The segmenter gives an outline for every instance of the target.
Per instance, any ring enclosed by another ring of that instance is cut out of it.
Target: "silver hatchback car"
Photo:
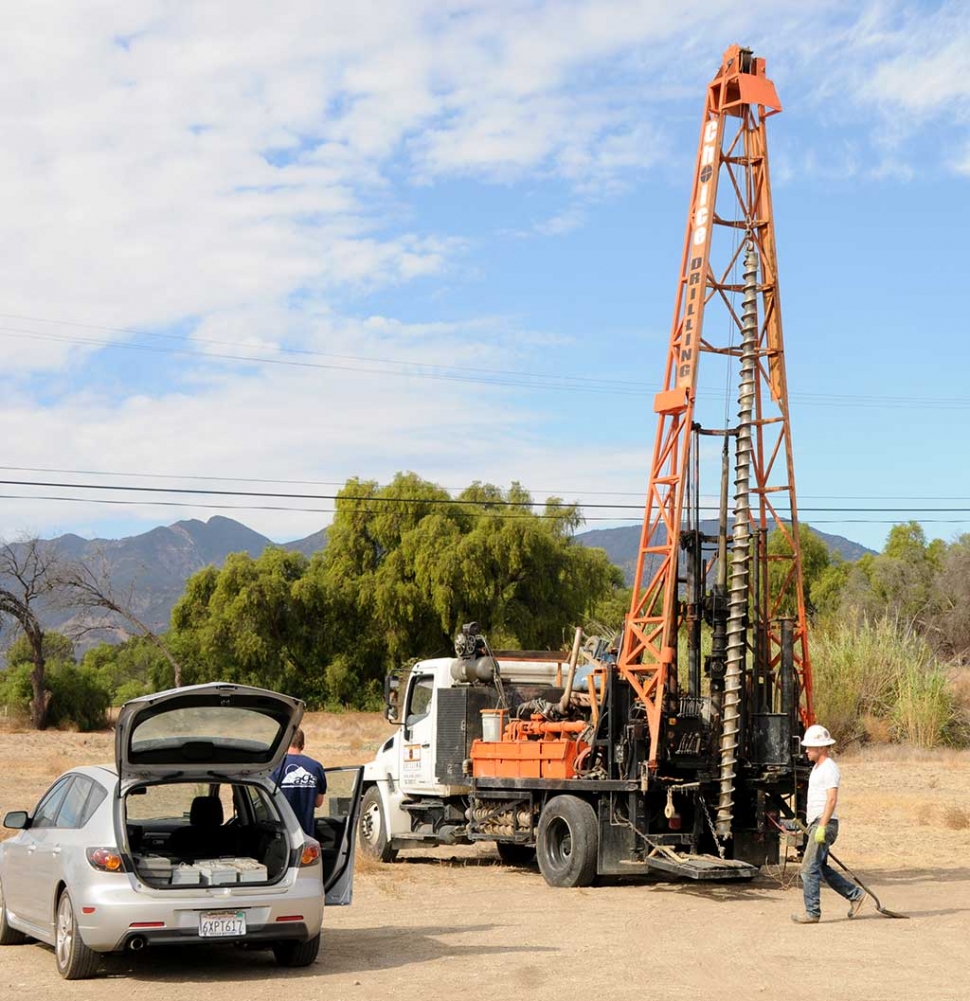
[[[284,756],[305,709],[301,701],[273,692],[230,684],[216,683],[177,689],[134,700],[123,705],[116,726],[116,764],[74,768],[56,780],[32,812],[8,812],[3,824],[19,833],[0,844],[0,945],[20,944],[29,936],[54,946],[57,969],[67,979],[87,978],[96,971],[101,953],[140,949],[151,944],[240,942],[267,944],[282,966],[308,966],[318,955],[324,904],[350,904],[361,769],[328,769],[327,815],[315,817],[315,838],[307,837],[271,775]]]

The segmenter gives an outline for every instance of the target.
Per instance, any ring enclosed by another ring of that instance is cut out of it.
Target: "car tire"
[[[0,946],[15,945],[23,944],[26,940],[26,934],[11,927],[8,920],[3,893],[2,883],[0,885]]]
[[[100,955],[86,946],[81,938],[72,902],[68,891],[64,889],[58,901],[55,928],[55,960],[58,973],[66,980],[86,979],[94,974],[100,962]]]
[[[391,848],[383,802],[379,791],[374,785],[366,790],[361,803],[358,825],[358,838],[362,854],[385,863],[394,861],[397,856],[397,849]]]
[[[590,885],[596,876],[598,844],[598,831],[596,813],[589,803],[575,796],[561,795],[549,800],[541,812],[537,832],[537,857],[540,870],[549,885],[557,887],[581,887]]]
[[[496,842],[496,849],[500,859],[505,865],[523,867],[534,865],[536,860],[536,847],[509,842]]]
[[[315,961],[318,955],[321,943],[321,936],[319,932],[315,937],[304,942],[289,940],[274,942],[272,948],[276,961],[280,966],[293,968],[309,966]]]

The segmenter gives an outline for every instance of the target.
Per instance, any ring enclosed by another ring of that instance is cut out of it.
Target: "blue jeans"
[[[806,913],[817,918],[821,916],[820,899],[820,888],[822,879],[835,891],[850,902],[862,896],[864,891],[858,886],[835,871],[828,863],[829,848],[835,841],[838,835],[838,820],[831,820],[826,826],[825,843],[820,845],[815,842],[815,833],[819,823],[815,820],[808,829],[807,840],[800,872],[803,886],[804,903]]]

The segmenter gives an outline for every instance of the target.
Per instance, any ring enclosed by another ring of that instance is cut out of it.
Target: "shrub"
[[[110,692],[94,670],[68,663],[56,665],[47,672],[46,683],[52,694],[49,712],[49,724],[59,726],[72,725],[84,732],[101,729],[107,725],[107,711],[111,701]]]
[[[132,699],[138,698],[145,695],[150,694],[154,691],[153,686],[149,683],[131,679],[120,684],[114,692],[112,699],[112,704],[119,706]]]
[[[45,686],[51,693],[48,715],[48,726],[72,726],[81,731],[102,730],[107,724],[107,710],[110,703],[110,693],[95,671],[68,661],[55,661],[48,664],[45,673]],[[32,693],[30,664],[20,663],[7,669],[0,684],[0,703],[7,705],[14,715],[28,716]]]
[[[7,706],[9,712],[16,716],[26,717],[29,713],[29,707],[32,696],[32,689],[30,677],[32,666],[24,662],[7,668],[3,673],[0,683],[0,704]]]

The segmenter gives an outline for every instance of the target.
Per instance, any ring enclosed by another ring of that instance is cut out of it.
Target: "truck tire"
[[[540,871],[549,885],[557,887],[581,887],[590,885],[596,876],[598,844],[598,829],[596,813],[589,803],[572,795],[561,795],[548,800],[541,813],[538,826],[536,850]]]
[[[536,859],[536,847],[510,842],[496,842],[495,846],[500,859],[505,865],[522,867],[534,865]]]
[[[359,842],[362,853],[381,862],[393,862],[397,855],[397,850],[391,847],[383,803],[379,791],[374,785],[366,790],[361,803],[358,825]]]

